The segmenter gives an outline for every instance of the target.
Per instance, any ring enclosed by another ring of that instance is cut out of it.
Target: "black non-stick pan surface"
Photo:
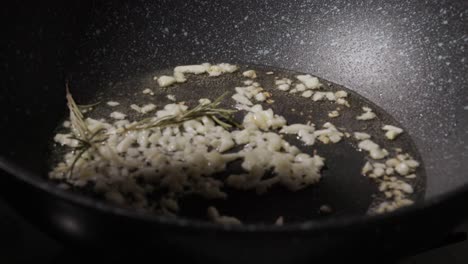
[[[407,253],[440,237],[466,215],[467,151],[466,143],[468,127],[466,79],[467,5],[464,1],[415,3],[411,2],[386,3],[377,1],[295,1],[289,2],[267,1],[140,1],[131,3],[90,1],[71,5],[10,4],[2,10],[4,41],[2,45],[2,93],[0,97],[2,139],[0,165],[8,174],[2,175],[2,193],[9,202],[32,221],[58,238],[81,245],[96,246],[137,246],[144,252],[156,252],[159,245],[172,246],[201,258],[234,262],[253,261],[300,262],[332,257],[385,255],[389,258]],[[59,190],[44,180],[49,139],[53,130],[66,113],[63,87],[65,80],[71,80],[77,99],[88,100],[98,91],[116,82],[128,80],[149,72],[182,64],[198,63],[203,61],[263,65],[313,74],[357,92],[376,104],[402,124],[419,149],[426,171],[425,197],[417,205],[392,214],[371,217],[360,215],[330,218],[325,221],[309,221],[281,228],[254,226],[231,229],[202,222],[161,218],[117,208],[80,196]]]
[[[275,87],[275,80],[284,78],[293,79],[300,73],[272,67],[253,65],[239,65],[238,71],[213,78],[206,75],[187,75],[187,82],[162,88],[155,84],[153,77],[173,74],[173,69],[158,70],[123,80],[119,80],[100,88],[92,89],[96,92],[88,99],[80,98],[81,82],[71,83],[73,96],[83,105],[95,105],[84,115],[98,120],[103,118],[109,120],[108,116],[114,111],[119,111],[128,115],[129,120],[139,120],[155,113],[143,115],[129,108],[131,104],[155,103],[160,109],[166,104],[175,103],[166,97],[170,95],[175,97],[177,102],[183,102],[190,107],[196,107],[199,98],[209,98],[213,100],[222,96],[235,94],[234,87],[241,86],[246,78],[241,73],[247,70],[255,70],[257,76],[255,80],[272,96],[273,103],[262,103],[265,109],[271,108],[277,114],[285,117],[289,124],[315,122],[318,131],[326,122],[331,122],[341,131],[349,134],[336,144],[323,144],[318,141],[312,146],[306,146],[293,135],[283,135],[287,141],[300,148],[303,153],[316,153],[325,159],[326,167],[322,170],[320,183],[302,190],[294,192],[277,186],[268,190],[265,194],[259,195],[254,191],[241,191],[225,188],[229,196],[227,199],[204,199],[196,195],[191,195],[181,200],[181,210],[179,214],[188,218],[207,219],[206,210],[207,206],[215,206],[225,214],[236,216],[247,224],[272,224],[281,215],[287,223],[296,223],[309,220],[375,213],[374,208],[386,199],[384,193],[379,191],[379,181],[374,181],[362,175],[361,171],[366,161],[366,153],[358,148],[358,141],[353,138],[352,131],[363,131],[373,136],[375,142],[390,152],[390,156],[395,156],[399,153],[394,149],[399,148],[417,160],[422,160],[410,136],[406,132],[391,142],[383,136],[382,125],[386,124],[402,127],[399,123],[376,105],[348,89],[325,80],[321,80],[321,91],[347,91],[349,107],[326,101],[313,102],[311,98],[280,91]],[[400,178],[413,186],[414,192],[407,197],[417,202],[423,201],[426,183],[424,163],[415,172],[418,176],[414,179]],[[50,139],[50,169],[63,160],[64,151],[70,151],[68,147],[62,147]],[[233,162],[227,166],[225,171],[213,176],[218,179],[224,179],[230,175],[243,173],[239,162]],[[362,107],[371,107],[378,117],[371,121],[357,121],[356,117],[363,113]],[[228,96],[224,96],[220,106],[229,109],[235,109],[236,102]],[[75,187],[75,191],[92,194],[92,183],[83,188]],[[233,116],[241,124],[246,111],[239,111]],[[335,118],[329,118],[328,113],[338,108],[341,115]],[[141,92],[151,86],[154,95],[150,96]],[[56,132],[67,133],[60,121]],[[321,206],[329,207],[333,212],[324,213],[320,211]],[[104,102],[119,101],[119,106],[111,107]]]

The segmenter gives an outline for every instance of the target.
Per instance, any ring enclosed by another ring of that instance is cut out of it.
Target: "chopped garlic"
[[[170,94],[169,94],[165,97],[168,97],[166,98],[172,101],[176,101],[176,99],[174,95]]]
[[[290,85],[288,84],[281,84],[277,86],[277,90],[278,89],[282,91],[288,91],[290,89]]]
[[[263,110],[262,105],[254,105],[251,110],[244,118],[243,123],[244,127],[251,127],[263,130],[267,130],[272,127],[273,129],[282,127],[286,124],[286,120],[281,116],[275,115],[271,109]]]
[[[114,101],[111,101],[107,102],[107,104],[108,105],[112,107],[120,105],[120,103]]]
[[[277,88],[278,89],[282,91],[287,91],[289,90],[292,83],[293,82],[289,79],[287,78],[283,78],[278,80],[277,81],[276,79],[275,84]]]
[[[336,143],[340,141],[344,135],[344,134],[337,129],[334,125],[329,122],[328,122],[323,125],[324,129],[315,131],[314,134],[322,143],[327,144],[331,142]]]
[[[336,99],[335,94],[331,92],[327,92],[325,95],[327,99],[327,100],[332,101],[336,101]]]
[[[307,98],[311,97],[313,93],[313,91],[309,90],[305,91],[304,91],[301,96]]]
[[[222,224],[231,225],[241,225],[242,223],[240,220],[234,217],[228,216],[220,215],[218,211],[215,207],[211,206],[207,208],[207,213],[209,218],[214,222]]]
[[[188,108],[186,105],[180,104],[167,104],[169,105],[165,105],[164,109],[162,110],[157,111],[156,115],[159,119],[160,118],[173,115],[174,116],[178,116],[184,113]]]
[[[200,104],[205,105],[210,104],[211,102],[211,100],[207,98],[202,98],[198,100]]]
[[[315,141],[315,137],[314,133],[315,129],[313,124],[308,125],[302,124],[291,124],[293,125],[284,126],[280,131],[280,133],[289,134],[297,134],[301,141],[303,141],[305,145],[313,145]]]
[[[403,129],[390,125],[386,125],[382,127],[382,130],[388,131],[385,134],[386,137],[390,140],[394,140],[397,136],[403,132]]]
[[[404,155],[400,154],[396,158],[392,158],[387,160],[386,162],[386,166],[395,170],[399,175],[404,176],[408,175],[414,172],[420,164],[409,156],[408,154]]]
[[[368,173],[369,172],[373,170],[374,169],[371,163],[370,162],[366,162],[364,166],[361,171],[361,172],[363,175],[367,175]]]
[[[79,141],[75,139],[69,138],[73,135],[69,134],[61,134],[59,133],[55,135],[54,140],[56,142],[62,144],[60,145],[64,145],[72,147],[76,147],[79,145]]]
[[[328,117],[333,118],[335,118],[339,116],[340,115],[338,111],[334,110],[328,113]]]
[[[244,71],[242,74],[244,77],[251,78],[253,79],[257,77],[257,75],[255,71],[253,70],[246,70],[248,71]]]
[[[395,169],[400,175],[404,176],[409,174],[410,170],[410,169],[406,163],[402,162],[398,164],[395,168]]]
[[[183,83],[187,81],[187,79],[184,74],[185,73],[175,71],[173,75],[173,76],[177,83]]]
[[[317,77],[312,77],[312,76],[308,74],[306,75],[297,75],[296,78],[300,81],[309,89],[318,89],[321,85]]]
[[[203,65],[190,65],[178,66],[174,68],[174,72],[186,73],[197,74],[201,74],[207,72],[208,68],[207,65]]]
[[[143,94],[147,94],[154,95],[154,94],[151,89],[147,88],[148,89],[144,89],[142,92]]]
[[[336,103],[342,105],[346,105],[344,106],[350,107],[350,105],[348,101],[342,98],[337,98]]]
[[[385,158],[388,154],[388,151],[384,149],[380,148],[380,146],[376,144],[376,143],[369,139],[365,139],[365,140],[359,142],[358,147],[361,149],[368,151],[372,159],[381,159]]]
[[[306,90],[307,88],[304,84],[300,83],[301,84],[296,84],[295,86],[295,90],[299,92],[307,91]]]
[[[116,119],[120,120],[125,119],[126,115],[120,112],[114,111],[116,112],[112,112],[110,115],[110,117]]]
[[[67,120],[63,122],[62,126],[66,128],[70,128],[71,126],[71,122]]]
[[[175,83],[176,83],[176,79],[174,77],[170,76],[160,76],[157,81],[160,87],[167,87]]]
[[[230,64],[226,63],[221,63],[217,65],[217,66],[221,68],[223,72],[232,73],[238,70],[238,67],[235,65]]]
[[[255,95],[255,100],[258,101],[265,101],[266,99],[266,97],[264,93],[257,93],[259,94]]]
[[[275,81],[275,83],[276,85],[287,84],[291,85],[292,84],[292,80],[287,78],[281,78],[283,79],[279,79]]]
[[[145,105],[142,107],[141,107],[140,111],[141,109],[141,113],[145,114],[150,112],[156,109],[156,105],[152,104],[152,103]]]
[[[335,101],[336,99],[335,94],[332,92],[315,92],[313,97],[313,101],[320,101],[326,99],[329,101]]]
[[[338,98],[346,98],[348,95],[349,94],[345,91],[342,90],[335,92],[335,97]]]
[[[319,209],[320,213],[325,214],[329,214],[333,212],[333,210],[331,206],[324,204],[325,205],[321,205]]]
[[[283,216],[279,216],[275,221],[275,225],[278,226],[282,226],[284,224],[284,220]]]
[[[141,113],[141,109],[138,105],[134,104],[133,104],[129,106],[131,107],[130,108],[138,112],[139,113]]]
[[[326,94],[323,92],[318,92],[314,93],[312,100],[315,101],[319,101],[324,99]]]
[[[418,167],[419,167],[420,163],[412,159],[406,159],[402,162],[405,162],[410,168],[414,169]]]
[[[237,93],[235,94],[231,97],[233,99],[240,104],[250,106],[254,105],[253,104],[248,98],[241,94]]]
[[[354,132],[354,138],[358,140],[362,140],[369,139],[372,137],[368,134],[363,132]]]
[[[375,113],[373,113],[371,108],[367,107],[362,107],[364,113],[359,116],[356,117],[357,120],[370,120],[375,118],[376,117]]]

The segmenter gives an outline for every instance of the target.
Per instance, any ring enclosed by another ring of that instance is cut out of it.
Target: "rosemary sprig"
[[[152,118],[145,118],[125,128],[121,133],[147,129],[158,127],[165,127],[180,124],[187,121],[197,119],[206,116],[210,118],[217,124],[226,129],[234,127],[242,127],[235,120],[233,115],[237,110],[218,108],[227,93],[225,93],[209,104],[200,104],[184,113],[180,115],[171,115],[160,118],[150,117]],[[71,177],[77,162],[85,153],[91,149],[96,149],[96,144],[105,142],[108,138],[105,128],[98,130],[92,133],[88,128],[84,120],[84,116],[81,111],[80,106],[76,104],[69,90],[68,82],[66,84],[66,93],[67,103],[70,113],[70,121],[72,125],[72,130],[75,135],[70,138],[77,140],[80,144],[74,150],[78,152],[69,169],[69,176]]]
[[[96,106],[100,104],[100,102],[95,103],[86,105],[77,105],[80,110],[84,111],[89,110]]]
[[[72,125],[72,128],[75,129],[74,133],[76,137],[81,139],[82,140],[87,141],[87,137],[89,133],[89,131],[84,120],[84,117],[79,107],[74,100],[69,90],[68,81],[66,84],[66,93],[67,105],[69,109],[70,113],[70,121]]]
[[[238,110],[219,108],[219,105],[225,97],[226,97],[227,93],[225,93],[212,102],[208,104],[200,104],[184,113],[180,115],[171,115],[160,118],[156,118],[152,117],[143,119],[135,123],[128,126],[124,129],[125,132],[129,131],[142,130],[157,127],[163,127],[175,125],[183,123],[187,121],[197,119],[206,116],[212,119],[216,123],[226,129],[234,127],[241,127],[241,125],[235,121],[233,114]]]
[[[69,109],[70,113],[70,120],[72,127],[72,131],[74,135],[70,138],[77,140],[79,143],[77,147],[75,147],[75,151],[79,151],[75,157],[69,169],[69,176],[72,177],[74,168],[78,160],[90,149],[94,147],[94,145],[106,141],[107,137],[104,133],[106,129],[100,129],[92,133],[88,128],[84,120],[84,116],[81,111],[80,106],[76,104],[69,90],[68,81],[66,84],[66,93],[67,105]],[[101,138],[97,136],[102,135]]]

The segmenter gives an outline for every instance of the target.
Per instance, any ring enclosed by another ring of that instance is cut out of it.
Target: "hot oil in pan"
[[[272,108],[275,114],[284,116],[289,124],[313,122],[318,130],[325,122],[331,122],[340,130],[351,134],[356,131],[372,134],[372,140],[390,152],[390,156],[395,156],[395,148],[401,148],[422,164],[416,171],[417,178],[404,180],[413,186],[415,192],[407,197],[417,202],[424,198],[425,182],[425,171],[419,154],[411,138],[406,131],[392,141],[386,139],[381,128],[385,124],[402,127],[397,121],[382,109],[358,94],[339,85],[321,79],[322,90],[331,91],[345,90],[348,94],[349,107],[326,101],[313,102],[311,98],[300,97],[300,93],[293,94],[277,90],[274,82],[276,77],[294,79],[299,73],[271,67],[270,66],[241,66],[237,72],[212,78],[205,75],[189,75],[186,83],[176,84],[166,88],[159,88],[152,76],[171,75],[172,69],[159,71],[140,77],[111,84],[95,93],[91,100],[79,103],[84,104],[101,102],[87,115],[95,119],[108,118],[111,112],[120,111],[129,115],[129,119],[141,118],[140,114],[130,109],[131,104],[143,105],[149,103],[157,104],[158,108],[173,102],[167,98],[168,93],[174,95],[178,102],[184,101],[191,107],[197,104],[200,98],[214,99],[226,92],[234,93],[234,87],[242,85],[247,78],[242,76],[243,70],[252,69],[257,72],[256,80],[267,91],[272,93],[273,104],[263,104],[264,109]],[[361,174],[367,153],[358,149],[356,140],[344,136],[340,142],[333,144],[324,144],[318,141],[312,146],[307,146],[289,134],[286,139],[307,154],[315,152],[326,159],[320,182],[299,191],[293,192],[281,187],[272,187],[266,194],[258,195],[253,191],[239,191],[227,188],[228,199],[207,200],[193,195],[180,200],[180,217],[206,219],[206,208],[212,205],[217,207],[222,214],[235,216],[245,223],[271,223],[279,216],[283,216],[286,222],[292,222],[348,215],[365,214],[374,206],[384,200],[384,194],[378,190],[378,184]],[[357,121],[355,117],[363,113],[362,106],[370,107],[377,116],[374,120],[364,121]],[[220,177],[226,177],[230,174],[240,170],[240,164],[234,161]],[[63,153],[60,148],[52,147],[51,162],[55,165],[58,159]],[[222,103],[224,107],[231,108],[235,107],[235,102],[228,97]],[[329,112],[334,110],[340,106],[340,116],[333,118],[328,117]],[[94,194],[89,188],[73,188],[88,195]],[[121,105],[114,107],[108,107],[106,101],[117,101]],[[154,92],[153,96],[141,92],[148,87]],[[319,210],[325,205],[332,209],[332,213]],[[79,81],[74,87],[79,91]],[[273,72],[272,76],[266,72]]]

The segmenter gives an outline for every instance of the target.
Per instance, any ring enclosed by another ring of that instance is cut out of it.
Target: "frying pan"
[[[396,4],[374,1],[293,1],[289,2],[267,1],[136,1],[131,3],[82,1],[78,4],[63,3],[50,5],[11,3],[2,10],[5,39],[2,44],[2,70],[0,103],[2,131],[0,158],[2,196],[28,219],[56,238],[76,246],[109,250],[114,254],[119,249],[143,255],[164,254],[166,247],[175,248],[199,259],[234,263],[260,261],[280,263],[355,257],[372,259],[379,255],[388,260],[414,252],[440,239],[466,216],[465,202],[468,195],[467,155],[468,105],[466,53],[467,33],[467,3],[463,1],[414,3],[409,1]],[[329,218],[325,221],[310,221],[282,227],[260,226],[235,227],[214,225],[207,222],[157,217],[108,205],[84,196],[61,190],[45,180],[48,141],[55,127],[65,114],[63,85],[66,79],[76,84],[74,94],[81,99],[92,98],[98,87],[107,87],[118,81],[159,69],[205,61],[265,65],[313,74],[342,85],[361,94],[378,105],[402,123],[420,151],[427,175],[424,200],[416,205],[388,214],[376,216],[357,215]]]

